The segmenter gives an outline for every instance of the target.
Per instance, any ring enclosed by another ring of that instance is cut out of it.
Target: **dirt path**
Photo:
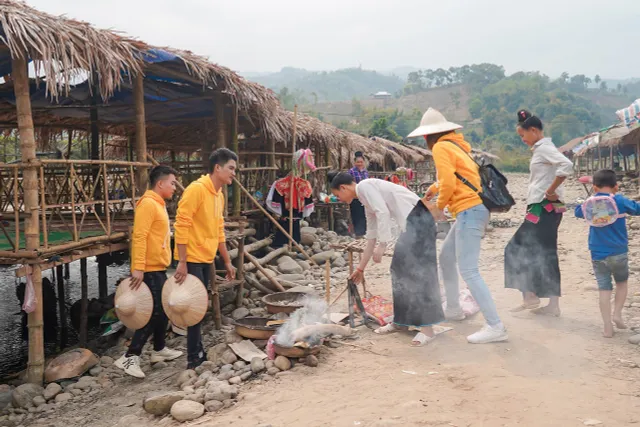
[[[586,242],[586,226],[570,213],[565,217],[560,234],[563,281],[562,318],[539,318],[528,313],[510,314],[507,309],[518,304],[519,296],[515,291],[503,289],[502,250],[516,228],[497,229],[484,240],[481,269],[493,292],[510,336],[508,344],[473,346],[466,343],[465,337],[483,324],[481,316],[455,325],[455,329],[423,348],[409,348],[410,335],[378,336],[365,330],[357,343],[388,356],[379,356],[357,349],[343,347],[323,354],[319,368],[298,367],[293,373],[266,384],[257,385],[245,393],[236,407],[206,422],[198,421],[200,426],[256,426],[262,424],[277,426],[535,426],[581,426],[588,420],[598,420],[608,427],[633,425],[640,422],[640,370],[627,367],[619,359],[640,362],[638,348],[626,343],[630,332],[622,332],[612,339],[603,338]],[[369,272],[372,292],[389,296],[388,260]],[[523,198],[526,178],[520,176],[512,178],[516,195]],[[630,283],[630,298],[639,290],[638,277],[635,273]],[[580,194],[580,188],[572,187],[568,200],[574,200]],[[516,220],[522,217],[521,208],[508,215]],[[627,309],[625,319],[631,320],[633,309]]]
[[[568,213],[561,227],[560,248],[563,279],[562,318],[540,318],[528,313],[512,314],[507,310],[520,302],[519,293],[503,288],[503,250],[516,228],[496,229],[484,238],[480,269],[492,290],[510,337],[508,343],[474,346],[467,344],[465,337],[483,325],[481,315],[454,325],[454,329],[424,348],[410,348],[411,335],[378,336],[364,329],[355,344],[367,347],[380,355],[349,347],[322,350],[318,369],[299,366],[271,381],[255,381],[243,386],[236,407],[182,425],[204,427],[224,426],[253,427],[261,425],[277,427],[318,426],[448,426],[471,427],[514,426],[581,426],[588,420],[600,420],[605,427],[629,426],[640,422],[640,369],[629,368],[622,360],[640,362],[638,347],[626,343],[632,332],[620,332],[612,339],[602,339],[597,299],[587,248],[587,227]],[[135,418],[120,420],[119,427],[178,426],[170,419],[148,421],[147,425],[135,415],[141,415],[140,401],[155,386],[152,377],[142,383],[126,378],[81,414],[67,414],[56,421],[55,427],[80,427],[89,423],[96,427],[110,427],[129,413]],[[387,259],[367,272],[369,287],[374,293],[391,296]],[[510,186],[520,202],[526,188],[526,176],[512,176]],[[640,327],[640,308],[625,310],[626,321]],[[638,274],[634,273],[630,282],[630,299],[639,291]],[[633,265],[640,265],[638,239],[631,249]],[[523,206],[506,215],[518,224],[523,216]],[[583,194],[580,187],[571,186],[568,201]],[[152,374],[154,378],[172,373],[164,370]]]

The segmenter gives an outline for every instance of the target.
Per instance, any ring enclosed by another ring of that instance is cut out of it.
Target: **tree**
[[[617,85],[617,92],[621,93],[622,91],[622,85],[623,84],[619,83]]]
[[[393,141],[401,141],[402,139],[393,129],[389,127],[387,117],[381,117],[373,122],[373,124],[369,131],[369,136],[375,136],[387,139]]]
[[[599,74],[597,74],[594,79],[595,84],[598,85],[600,84],[601,80],[601,78]]]
[[[469,112],[472,118],[477,119],[481,117],[482,115],[483,110],[484,106],[482,101],[480,98],[476,97],[470,101],[469,106]]]
[[[601,81],[600,88],[603,91],[607,91],[608,89],[608,87],[606,81]]]
[[[453,103],[455,104],[456,108],[460,108],[460,105],[461,95],[460,91],[455,91],[450,93],[451,98]]]

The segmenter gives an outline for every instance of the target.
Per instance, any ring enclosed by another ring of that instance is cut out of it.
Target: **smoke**
[[[291,315],[288,321],[279,328],[275,336],[275,342],[282,347],[291,347],[295,344],[293,336],[293,332],[297,329],[304,326],[320,323],[324,323],[323,318],[327,310],[327,305],[325,301],[317,297],[309,296],[306,300],[305,306],[297,310]],[[322,337],[320,335],[310,337],[307,341],[311,346],[319,343]]]

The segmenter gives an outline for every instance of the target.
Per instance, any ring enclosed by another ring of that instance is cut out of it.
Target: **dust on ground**
[[[282,426],[456,426],[460,427],[525,426],[572,426],[595,425],[599,420],[605,427],[628,426],[640,423],[640,370],[623,361],[640,362],[639,348],[627,343],[632,331],[618,331],[613,339],[603,339],[595,285],[587,245],[587,226],[570,212],[564,218],[560,231],[560,258],[563,277],[562,318],[539,317],[527,312],[512,314],[508,310],[520,303],[520,293],[503,288],[503,249],[517,228],[497,228],[484,239],[481,257],[481,272],[489,284],[510,337],[506,343],[473,346],[467,343],[465,337],[483,326],[482,315],[454,325],[454,329],[423,348],[410,348],[411,334],[379,336],[366,329],[360,331],[360,339],[352,342],[380,354],[348,346],[323,349],[317,369],[300,365],[270,381],[255,381],[242,387],[237,406],[183,425],[205,427],[223,426],[254,427],[261,425]],[[78,414],[66,414],[60,425],[50,421],[48,425],[78,427],[88,422],[95,427],[111,427],[126,414],[144,415],[140,407],[144,395],[159,385],[149,377],[144,383],[130,378]],[[390,297],[389,258],[367,270],[368,287],[373,293]],[[526,175],[511,175],[510,189],[519,202],[515,210],[503,216],[519,223],[523,217]],[[640,326],[640,310],[628,307],[623,315],[630,325]],[[578,184],[569,184],[567,202],[585,194]],[[629,300],[639,291],[638,272],[631,275]],[[640,243],[631,238],[632,265],[640,265],[637,253]],[[149,426],[179,424],[168,420],[152,420],[147,417]],[[153,374],[159,382],[170,373],[163,370]]]

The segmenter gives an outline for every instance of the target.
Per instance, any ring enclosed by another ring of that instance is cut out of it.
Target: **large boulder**
[[[318,239],[318,237],[315,232],[311,233],[310,232],[301,230],[301,238],[300,243],[306,246],[312,246]],[[306,230],[311,229],[311,227],[307,227]]]
[[[294,260],[288,256],[282,256],[278,261],[278,269],[281,273],[286,274],[299,274],[303,272],[303,268]]]
[[[45,389],[43,395],[44,397],[47,401],[52,399],[60,393],[62,392],[62,388],[59,384],[55,383],[50,383]]]
[[[48,383],[64,379],[75,378],[80,376],[92,368],[100,363],[100,359],[94,354],[90,350],[79,348],[62,354],[51,361],[45,370],[44,375],[45,382]]]
[[[319,265],[323,265],[327,262],[331,261],[335,255],[335,251],[331,250],[326,250],[328,251],[321,252],[316,254],[312,256],[313,261],[314,261]]]
[[[176,402],[183,400],[185,393],[181,392],[170,392],[168,393],[155,393],[146,397],[143,401],[143,407],[146,412],[158,416],[162,416],[169,413]]]
[[[170,412],[174,419],[180,422],[182,422],[194,420],[200,417],[204,414],[205,409],[204,405],[194,401],[185,400],[181,400],[173,404]]]
[[[33,399],[38,396],[42,396],[44,392],[43,387],[35,384],[24,384],[17,387],[13,390],[12,397],[12,403],[14,407],[19,408],[27,408],[33,405]]]
[[[222,343],[214,346],[207,351],[207,360],[214,363],[216,367],[217,366],[221,366],[226,364],[222,362],[222,357],[224,353],[228,350],[230,350],[227,344]]]
[[[231,317],[235,320],[239,320],[242,319],[246,317],[250,314],[248,309],[245,307],[241,307],[236,309],[231,313]]]

